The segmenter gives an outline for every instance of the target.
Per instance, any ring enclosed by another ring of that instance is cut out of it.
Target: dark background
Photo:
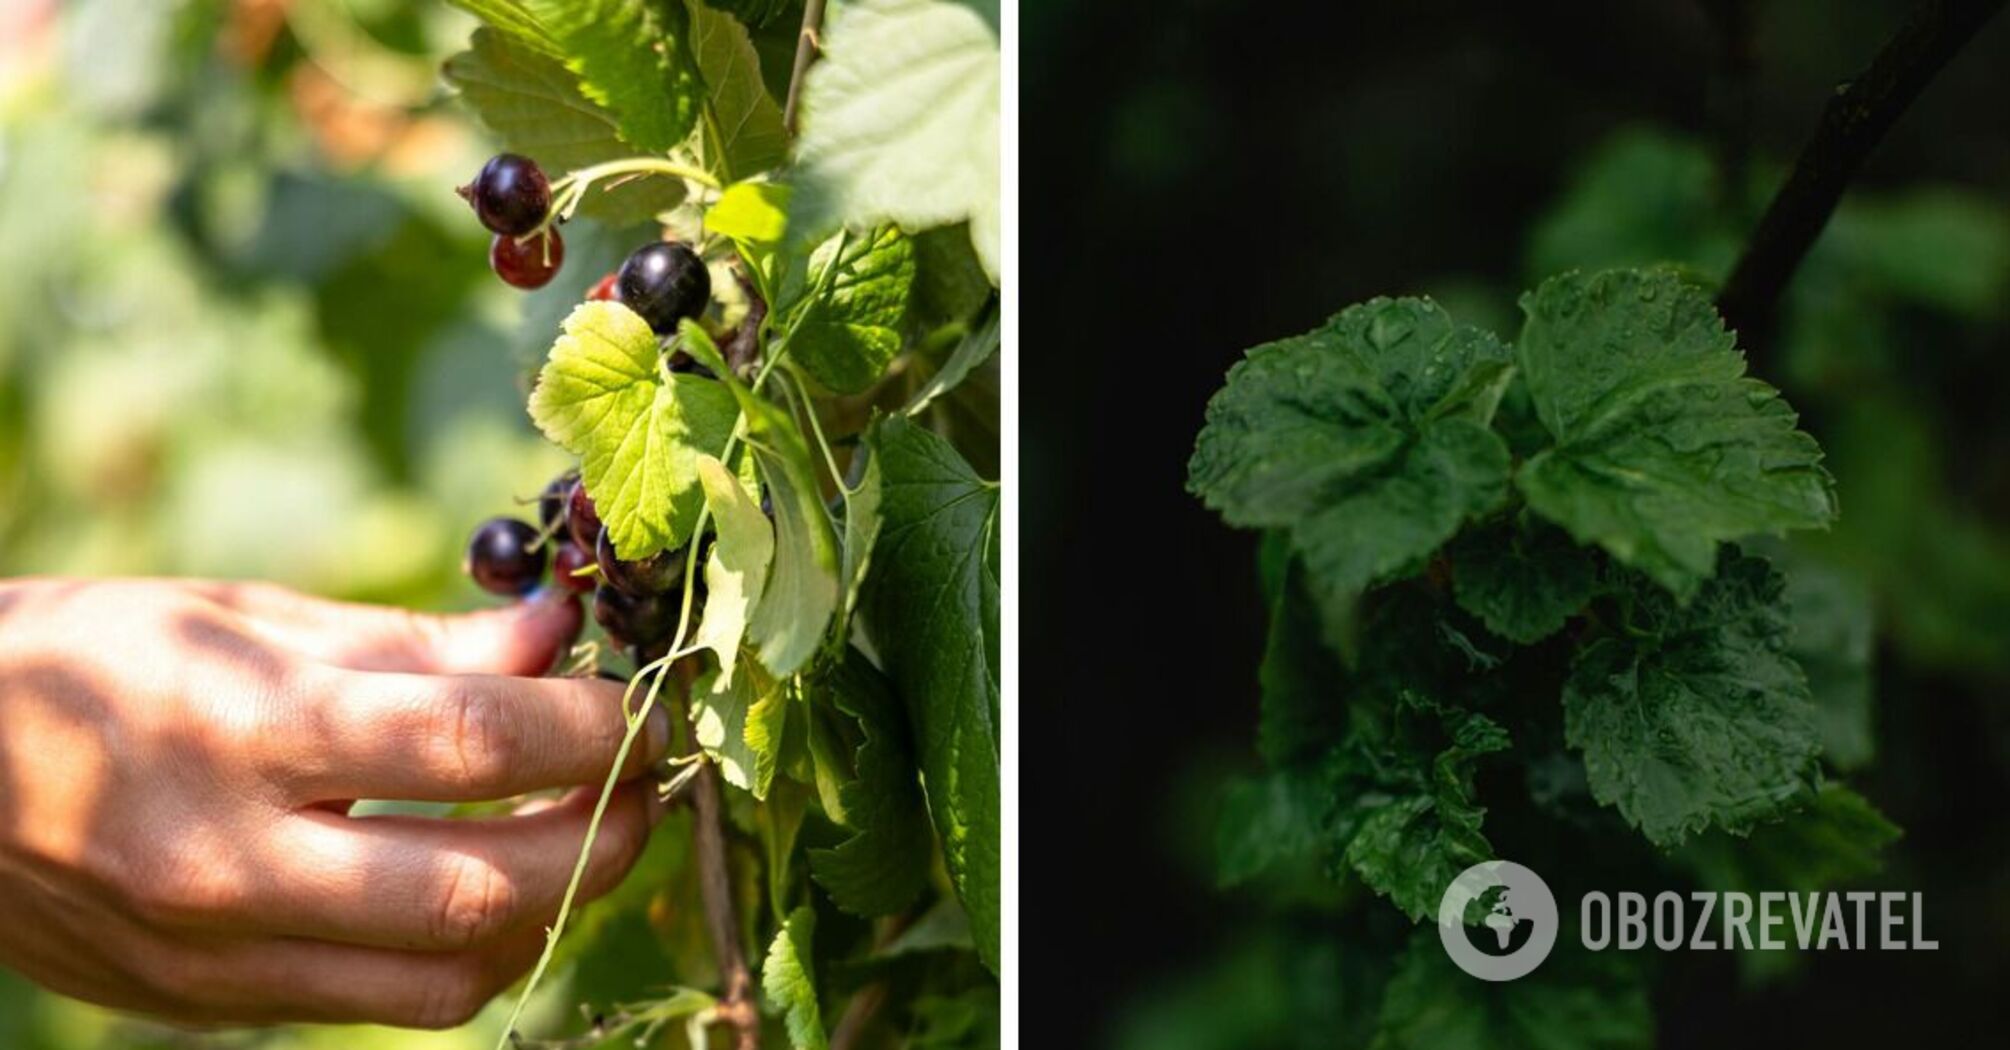
[[[1205,0],[1081,4],[1031,0],[1022,7],[1021,224],[1023,436],[1022,596],[1022,1000],[1041,1045],[1097,1045],[1138,996],[1217,950],[1239,913],[1207,885],[1205,799],[1220,771],[1251,765],[1262,620],[1253,571],[1254,536],[1229,530],[1182,491],[1185,465],[1205,402],[1244,347],[1309,329],[1346,304],[1375,295],[1522,287],[1524,236],[1584,154],[1616,127],[1640,121],[1725,141],[1740,109],[1717,24],[1698,2],[1285,4]],[[1897,1039],[1974,1038],[2005,1021],[2006,839],[2006,694],[1992,675],[1938,676],[1879,653],[1887,701],[1879,714],[1880,765],[1852,781],[1906,830],[1902,885],[1928,891],[1928,925],[1947,949],[1933,956],[1824,957],[1804,979],[1742,996],[1728,958],[1686,963],[1679,987],[1660,986],[1655,1003],[1663,1046],[1883,1045]],[[2010,17],[1999,17],[1938,79],[1881,147],[1856,184],[1870,189],[1931,179],[2010,198]],[[1751,155],[1789,160],[1810,130],[1831,87],[1861,68],[1906,13],[1904,3],[1752,3]]]

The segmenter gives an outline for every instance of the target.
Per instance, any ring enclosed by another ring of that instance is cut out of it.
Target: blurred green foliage
[[[525,297],[487,276],[486,236],[453,193],[493,149],[438,82],[438,58],[463,47],[474,20],[446,5],[370,0],[79,0],[12,5],[0,23],[0,253],[10,268],[0,284],[0,570],[8,573],[173,574],[266,579],[333,596],[447,610],[487,601],[459,573],[460,545],[477,520],[514,510],[566,464],[564,454],[537,437],[523,410],[525,382],[561,311],[620,257],[619,242],[583,220],[568,229],[574,263],[546,289]],[[696,887],[677,830],[667,826],[624,889],[585,911],[559,958],[566,979],[548,984],[526,1022],[556,1031],[581,1002],[595,1010],[660,993],[674,979],[705,983],[711,963],[698,923],[665,921],[676,886]],[[237,1047],[364,1050],[488,1048],[500,1032],[507,1000],[455,1033],[306,1027],[228,1034],[180,1033],[47,994],[0,970],[0,1047],[17,1050]]]

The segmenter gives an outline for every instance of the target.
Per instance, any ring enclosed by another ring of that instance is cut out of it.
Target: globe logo
[[[1555,899],[1545,882],[1528,868],[1508,861],[1489,861],[1469,867],[1453,880],[1443,895],[1438,914],[1440,939],[1450,959],[1469,975],[1485,980],[1499,982],[1517,979],[1535,970],[1552,950],[1560,927]]]

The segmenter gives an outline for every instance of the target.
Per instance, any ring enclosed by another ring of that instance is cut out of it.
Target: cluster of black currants
[[[662,551],[641,560],[621,560],[577,471],[570,471],[551,481],[539,498],[539,525],[508,517],[493,518],[478,526],[470,541],[464,566],[477,585],[495,595],[524,596],[539,585],[549,562],[554,584],[578,593],[591,592],[593,616],[614,644],[634,652],[640,660],[656,657],[676,626],[681,609],[686,550]],[[702,597],[702,576],[694,579],[694,602]]]
[[[556,227],[546,223],[553,199],[548,178],[532,159],[507,152],[490,158],[472,182],[457,191],[472,207],[483,226],[495,234],[488,254],[492,270],[504,281],[519,288],[534,289],[547,284],[564,262],[564,243]],[[617,271],[598,282],[589,294],[590,299],[619,301],[636,312],[659,334],[673,333],[681,319],[700,317],[710,301],[711,278],[701,257],[686,244],[658,241],[636,249]]]
[[[539,498],[539,525],[508,517],[492,518],[476,528],[463,567],[482,589],[498,595],[521,596],[537,588],[549,567],[556,585],[580,593],[592,592],[593,615],[612,641],[644,659],[655,657],[675,628],[680,611],[686,551],[665,551],[635,562],[619,559],[577,471],[570,471],[551,482]],[[457,190],[495,237],[490,248],[490,266],[507,283],[530,290],[547,284],[564,260],[564,245],[556,228],[546,223],[553,198],[547,177],[532,159],[506,152],[489,159],[472,183]],[[701,257],[686,244],[658,241],[640,247],[589,292],[588,299],[621,302],[643,318],[659,336],[673,333],[681,320],[700,318],[710,303],[711,278]],[[681,350],[670,361],[672,371],[705,371]]]
[[[550,183],[535,161],[517,154],[503,153],[490,159],[471,183],[456,190],[473,208],[481,224],[494,234],[488,257],[492,270],[505,282],[521,289],[536,289],[548,283],[564,261],[564,242],[556,227],[545,225],[552,198]]]

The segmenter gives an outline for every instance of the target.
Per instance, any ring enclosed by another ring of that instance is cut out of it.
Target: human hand
[[[463,1023],[535,961],[568,881],[598,792],[589,788],[491,820],[348,815],[352,799],[471,801],[602,782],[624,734],[620,684],[595,679],[535,678],[562,654],[581,625],[577,601],[555,593],[493,611],[446,618],[322,601],[270,586],[155,580],[103,581],[36,579],[0,583],[0,963],[66,995],[192,1024],[322,1020],[442,1027]],[[581,891],[587,898],[609,890],[632,865],[661,809],[649,782],[632,779],[667,751],[669,723],[659,710],[631,753],[593,848]]]

